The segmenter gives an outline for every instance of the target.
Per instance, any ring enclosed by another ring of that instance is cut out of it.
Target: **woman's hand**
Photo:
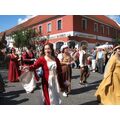
[[[29,66],[25,66],[21,69],[25,71],[28,70],[29,70]]]

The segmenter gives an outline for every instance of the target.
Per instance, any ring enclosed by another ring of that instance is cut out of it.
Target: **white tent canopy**
[[[109,48],[113,47],[113,45],[105,44],[103,45],[98,46],[95,48],[100,48],[104,49],[105,48]]]

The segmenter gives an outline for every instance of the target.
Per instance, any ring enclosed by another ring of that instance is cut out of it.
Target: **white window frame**
[[[104,25],[100,25],[101,33],[102,34],[104,34]]]
[[[98,32],[98,23],[94,23],[94,32]]]
[[[86,18],[82,18],[82,29],[85,30],[87,30],[87,19]],[[85,21],[85,29],[83,29],[84,28],[83,25],[83,21]]]
[[[51,22],[47,23],[47,32],[51,32],[52,31],[52,23]],[[49,24],[51,25],[51,28],[49,28],[49,26],[48,26]],[[50,29],[50,30],[49,30]]]
[[[63,26],[62,25],[62,19],[58,19],[57,22],[57,30],[62,30]],[[58,21],[61,21],[61,29],[58,29]]]

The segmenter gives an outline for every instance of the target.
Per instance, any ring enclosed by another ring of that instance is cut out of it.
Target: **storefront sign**
[[[53,35],[49,36],[49,39],[54,39],[67,37],[69,35],[67,34],[61,34],[57,35]]]
[[[93,39],[96,39],[96,36],[95,35],[91,35],[87,34],[76,33],[75,36],[80,37]]]

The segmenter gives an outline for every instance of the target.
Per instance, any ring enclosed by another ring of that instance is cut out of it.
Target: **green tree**
[[[19,48],[20,47],[29,46],[30,45],[30,41],[32,37],[33,39],[37,34],[35,30],[33,29],[30,29],[26,30],[20,30],[16,31],[12,34],[12,38],[13,38],[15,42],[15,46]]]
[[[114,44],[120,44],[120,38],[116,38],[118,39],[115,39]]]
[[[20,46],[21,48],[21,44],[23,37],[22,31],[19,30],[19,31],[14,32],[12,36],[12,38],[13,38],[15,42],[15,46],[19,48]]]

